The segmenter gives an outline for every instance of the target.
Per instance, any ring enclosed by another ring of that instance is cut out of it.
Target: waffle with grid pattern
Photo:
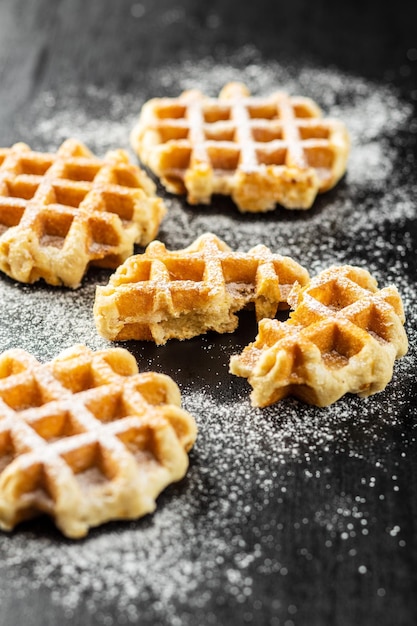
[[[187,339],[212,330],[220,333],[231,332],[239,325],[236,312],[251,304],[255,307],[257,319],[275,316],[278,308],[288,308],[287,297],[294,283],[305,285],[309,278],[308,272],[293,259],[273,253],[264,245],[258,245],[246,253],[233,251],[213,233],[205,233],[184,249],[169,252],[163,243],[155,240],[149,244],[144,254],[132,256],[124,262],[111,277],[107,286],[97,286],[94,313],[97,329],[104,337],[113,340],[125,340],[130,339],[151,340],[160,345],[172,338]]]
[[[188,468],[188,454],[196,436],[196,426],[193,417],[181,408],[180,392],[175,382],[166,375],[151,372],[139,374],[135,358],[124,349],[118,348],[94,352],[81,344],[63,352],[50,362],[43,364],[21,349],[11,349],[0,355],[0,528],[10,531],[17,523],[41,513],[49,514],[63,533],[70,538],[85,537],[89,528],[110,520],[135,519],[154,510],[156,497],[169,484],[182,478]]]
[[[311,207],[318,193],[331,189],[345,173],[349,148],[349,138],[345,125],[338,120],[322,117],[322,112],[315,102],[305,97],[292,97],[280,91],[267,97],[252,97],[246,86],[240,83],[228,83],[222,90],[218,98],[208,98],[195,89],[184,92],[177,98],[154,98],[143,105],[139,119],[131,134],[131,143],[140,158],[160,179],[169,192],[180,194],[186,193],[189,204],[210,203],[213,194],[230,195],[241,212],[259,212],[274,209],[277,203],[289,209],[307,209]]]
[[[394,361],[406,353],[408,344],[404,326],[404,315],[402,302],[395,285],[379,290],[375,280],[366,270],[351,266],[341,266],[328,269],[317,276],[305,288],[295,287],[288,300],[294,309],[287,321],[261,320],[257,339],[245,348],[241,354],[232,356],[230,364],[230,373],[247,378],[253,389],[251,396],[253,406],[264,407],[290,395],[317,406],[328,406],[347,393],[354,393],[364,397],[383,390],[392,378]]]
[[[32,283],[41,278],[51,285],[63,285],[73,288],[78,287],[90,263],[114,269],[133,252],[134,243],[145,245],[157,235],[160,223],[166,211],[162,200],[155,196],[155,185],[144,172],[130,162],[126,153],[121,150],[109,151],[103,159],[96,158],[83,144],[71,138],[63,143],[55,154],[35,152],[22,142],[0,150],[0,270],[19,282]]]

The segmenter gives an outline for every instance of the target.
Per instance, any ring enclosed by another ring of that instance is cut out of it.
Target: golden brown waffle
[[[260,322],[258,335],[255,342],[246,347],[241,354],[232,357],[230,367],[231,373],[247,378],[253,389],[251,396],[253,406],[264,407],[289,395],[295,396],[309,403],[321,406],[329,405],[348,392],[368,396],[384,389],[392,377],[394,361],[406,353],[408,343],[404,328],[404,315],[401,299],[396,288],[391,286],[378,290],[376,282],[366,270],[349,266],[329,268],[301,289],[295,286],[288,301],[295,308],[288,321],[264,320]]]
[[[0,528],[10,531],[17,523],[40,513],[50,514],[66,537],[77,538],[86,535],[89,528],[110,520],[137,518],[154,510],[156,497],[169,483],[183,478],[188,466],[187,452],[193,444],[196,436],[196,426],[193,418],[180,407],[180,395],[177,385],[167,376],[155,373],[138,373],[135,359],[126,350],[118,348],[96,352],[79,345],[65,351],[49,363],[42,364],[24,350],[10,350],[0,355]]]
[[[177,98],[155,98],[144,104],[138,122],[131,134],[131,143],[141,160],[158,176],[168,191],[179,194],[186,193],[189,204],[210,203],[212,195],[216,193],[230,195],[241,211],[261,212],[273,209],[277,203],[289,209],[307,209],[311,207],[317,194],[333,187],[344,174],[349,150],[349,138],[344,124],[336,120],[323,118],[321,110],[311,99],[303,97],[291,97],[281,91],[268,97],[251,97],[245,85],[230,82],[221,91],[218,99],[207,97],[197,90],[186,91]]]
[[[14,279],[26,283],[31,283],[41,278],[51,285],[64,285],[74,288],[78,286],[89,264],[115,268],[133,253],[134,242],[145,245],[155,237],[166,210],[161,199],[154,196],[155,186],[143,171],[129,162],[127,154],[122,149],[110,152],[100,161],[81,143],[72,138],[63,143],[56,154],[34,152],[25,144],[19,143],[10,148],[0,149],[0,269]]]
[[[151,340],[163,345],[169,338],[186,339],[213,330],[220,333],[231,332],[238,326],[238,319],[235,313],[250,304],[254,304],[258,320],[264,317],[274,317],[279,306],[288,307],[286,300],[295,281],[304,286],[309,278],[307,271],[291,258],[271,253],[267,247],[259,245],[244,253],[232,251],[226,244],[213,234],[207,233],[200,237],[187,248],[175,251],[167,251],[163,243],[154,240],[143,254],[130,257],[111,277],[108,285],[97,287],[94,308],[94,315],[98,331],[105,337],[112,340],[123,340],[130,339]]]

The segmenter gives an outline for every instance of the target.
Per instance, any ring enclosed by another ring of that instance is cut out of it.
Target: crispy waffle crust
[[[74,288],[78,286],[89,264],[115,268],[133,253],[133,243],[145,245],[155,237],[166,210],[161,199],[155,197],[155,185],[144,172],[130,162],[126,153],[120,150],[110,152],[100,161],[84,145],[70,138],[53,154],[34,152],[25,144],[19,143],[9,148],[0,149],[0,270],[16,280],[29,284],[41,278],[51,285],[64,285]]]
[[[154,510],[156,497],[169,483],[183,478],[188,466],[188,452],[196,438],[196,426],[193,418],[180,407],[180,395],[177,385],[167,376],[155,373],[138,373],[136,361],[126,350],[118,348],[94,352],[83,346],[75,346],[48,363],[42,364],[24,350],[10,350],[0,355],[0,528],[9,530],[22,520],[43,512],[53,516],[57,525],[66,536],[76,538],[86,535],[90,527],[115,519],[134,519]]]
[[[264,317],[274,317],[279,306],[288,308],[287,298],[294,283],[305,285],[309,277],[307,271],[291,258],[272,253],[266,246],[258,245],[245,253],[232,251],[222,240],[210,233],[206,233],[193,242],[187,249],[168,251],[162,242],[154,241],[148,246],[144,254],[132,256],[112,275],[108,285],[97,287],[94,308],[94,315],[98,331],[105,337],[112,340],[141,339],[163,344],[170,338],[185,339],[213,330],[221,333],[234,331],[238,324],[236,312],[250,304],[254,305],[258,321]]]
[[[253,389],[251,396],[253,406],[264,407],[289,395],[295,396],[304,401],[319,406],[329,405],[348,392],[366,396],[382,391],[392,378],[394,361],[406,353],[408,344],[404,328],[404,315],[401,299],[396,288],[391,286],[378,290],[376,282],[366,270],[350,266],[330,268],[319,275],[303,288],[295,287],[290,295],[289,301],[294,309],[287,321],[261,320],[257,339],[245,348],[242,353],[231,358],[230,373],[247,378]]]
[[[138,121],[131,134],[131,143],[140,158],[161,180],[168,191],[179,194],[186,193],[189,204],[210,203],[212,195],[216,193],[230,195],[241,212],[259,212],[274,209],[277,203],[289,209],[307,209],[311,207],[317,194],[333,187],[345,172],[349,148],[348,134],[343,122],[323,117],[320,109],[311,99],[303,97],[291,97],[281,91],[268,97],[252,97],[244,84],[228,83],[221,91],[218,99],[207,97],[197,90],[186,91],[177,98],[155,98],[144,104]]]

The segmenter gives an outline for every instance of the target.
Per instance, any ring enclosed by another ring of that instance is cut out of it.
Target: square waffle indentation
[[[186,112],[187,108],[185,105],[168,103],[169,104],[158,104],[156,108],[156,114],[159,119],[180,119],[185,117]]]
[[[176,143],[173,148],[168,151],[162,152],[161,156],[161,160],[163,167],[169,171],[176,170],[183,170],[189,167],[191,161],[192,151],[191,146],[187,143]]]
[[[54,378],[57,379],[62,386],[73,394],[77,394],[93,388],[97,386],[95,379],[94,372],[89,361],[78,359],[77,362],[69,362],[57,360],[53,362],[52,371]]]
[[[253,119],[262,119],[266,120],[279,119],[279,115],[276,103],[271,102],[271,103],[266,102],[264,103],[254,103],[247,106],[247,110],[250,118]]]
[[[20,198],[25,200],[29,200],[33,198],[39,186],[39,179],[34,179],[31,177],[21,176],[12,181],[6,182],[8,193],[1,196],[0,197]]]
[[[255,142],[260,143],[268,143],[272,141],[281,140],[283,139],[283,131],[282,127],[278,122],[273,124],[266,125],[252,125],[251,127],[252,137]]]
[[[307,123],[303,124],[300,123],[298,126],[298,130],[300,137],[303,141],[311,139],[330,139],[330,129],[323,124],[311,124]]]
[[[27,472],[26,481],[20,481],[19,488],[20,492],[15,495],[20,495],[29,509],[34,498],[37,500],[40,512],[46,512],[52,510],[56,499],[56,492],[52,481],[43,463],[39,460],[31,465]]]
[[[54,406],[53,410],[48,410],[46,414],[27,421],[37,434],[50,444],[54,443],[63,439],[69,438],[84,432],[79,422],[74,418],[69,410],[59,408]]]
[[[141,188],[142,186],[139,181],[137,174],[133,172],[130,168],[126,167],[119,167],[113,169],[113,179],[115,184],[121,187],[130,189]]]
[[[99,442],[90,442],[83,445],[79,445],[64,451],[60,455],[63,459],[71,468],[75,475],[75,477],[81,488],[84,491],[105,485],[108,481],[114,479],[115,471],[114,465],[111,461],[110,455],[102,446]]]
[[[7,353],[0,356],[0,380],[9,378],[27,370],[28,365],[25,359],[20,358],[16,358]]]
[[[161,452],[158,447],[155,437],[155,433],[154,428],[144,422],[143,424],[133,426],[116,435],[128,451],[143,468],[145,472],[156,471],[161,470],[160,458],[161,460]]]
[[[169,273],[169,279],[172,281],[185,281],[200,282],[203,280],[206,264],[203,259],[170,259],[168,256],[163,262]]]
[[[64,246],[66,238],[73,222],[75,216],[70,213],[49,211],[40,215],[38,219],[41,225],[40,245],[45,247],[50,246],[57,248],[61,248]]]
[[[0,236],[10,228],[17,226],[20,222],[25,212],[25,206],[22,204],[14,202],[8,202],[0,197]]]
[[[285,165],[287,157],[287,149],[284,144],[284,146],[274,147],[272,150],[270,147],[262,148],[257,148],[256,153],[257,159],[259,164],[280,166]]]
[[[152,266],[152,261],[147,259],[143,259],[135,258],[135,262],[130,263],[129,265],[121,266],[118,277],[118,281],[120,285],[134,283],[139,283],[146,282],[150,280],[150,274]]]
[[[331,147],[322,145],[313,146],[309,146],[305,145],[303,149],[305,157],[309,166],[315,168],[320,174],[320,170],[324,170],[327,173],[332,166],[335,158],[334,150]]]
[[[230,119],[231,111],[230,106],[226,105],[219,105],[208,105],[203,107],[202,111],[204,122],[207,124],[213,124],[222,121],[226,121]]]
[[[49,169],[54,163],[55,158],[51,155],[49,155],[38,153],[36,153],[32,156],[22,156],[19,160],[18,166],[18,170],[19,174],[30,175],[41,177],[45,176]]]
[[[189,135],[189,128],[187,124],[169,124],[167,123],[162,126],[158,126],[158,133],[160,134],[162,142],[165,143],[174,140],[178,140],[187,139]]]
[[[294,102],[293,107],[294,114],[295,118],[313,118],[317,117],[316,112],[312,110],[312,108],[309,103],[305,102]]]
[[[256,274],[258,267],[258,262],[254,259],[241,257],[238,262],[232,258],[226,258],[221,261],[222,272],[223,272],[225,283],[231,283],[241,282],[254,285],[256,278]]]
[[[384,342],[389,342],[392,335],[392,326],[388,315],[386,307],[381,304],[369,303],[369,305],[351,314],[346,314],[349,320],[360,328],[368,332],[378,340]]]
[[[49,398],[45,396],[44,389],[38,383],[34,377],[29,374],[26,379],[22,379],[9,386],[4,386],[0,391],[0,397],[4,403],[16,412],[20,412],[35,407],[39,407],[48,402]]]
[[[92,241],[91,248],[105,247],[114,248],[120,243],[119,234],[115,226],[111,222],[101,218],[98,216],[92,216],[89,220],[89,228]]]
[[[205,125],[203,130],[205,139],[208,141],[223,142],[236,142],[236,127],[232,124],[218,122],[220,123],[214,123],[211,125]]]
[[[61,177],[73,181],[88,182],[92,182],[97,174],[100,170],[100,164],[96,163],[92,163],[84,162],[77,163],[76,161],[69,161],[65,166]]]
[[[219,150],[218,146],[208,145],[207,151],[210,162],[214,170],[229,171],[234,172],[238,165],[240,158],[240,154],[241,152],[239,146],[233,143],[224,146],[222,150]]]
[[[309,296],[327,307],[330,311],[339,311],[350,305],[358,300],[361,294],[362,290],[355,285],[345,282],[341,282],[336,278],[322,283],[316,287],[312,287],[308,292]]]
[[[104,386],[99,392],[95,393],[93,397],[85,401],[85,406],[89,412],[93,414],[96,419],[103,424],[119,420],[129,415],[129,411],[126,406],[122,393],[120,392],[115,393],[114,389]]]
[[[322,357],[325,362],[327,367],[335,369],[346,365],[352,357],[359,353],[363,348],[365,344],[363,339],[358,334],[353,327],[348,327],[333,321],[321,325],[319,329],[315,329],[307,330],[305,334],[306,338],[314,343],[320,350]]]
[[[50,197],[50,204],[57,204],[75,208],[79,208],[80,204],[85,198],[89,190],[88,186],[71,182],[67,183],[63,180],[59,180],[52,185],[53,192]]]
[[[111,191],[103,192],[100,194],[104,204],[104,210],[110,213],[113,213],[119,216],[121,220],[128,221],[132,221],[134,210],[134,199],[129,195],[115,190]]]

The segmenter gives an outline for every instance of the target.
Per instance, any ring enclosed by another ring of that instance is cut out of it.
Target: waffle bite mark
[[[295,286],[289,297],[289,302],[294,308],[287,321],[261,320],[257,339],[245,348],[242,353],[231,358],[230,373],[247,378],[253,389],[251,396],[252,406],[263,407],[290,395],[318,406],[326,406],[333,403],[346,393],[355,393],[363,397],[383,390],[392,378],[394,362],[407,352],[408,343],[403,325],[405,320],[401,299],[396,288],[391,286],[379,290],[373,277],[365,270],[350,266],[328,268],[304,287]]]
[[[29,147],[21,143],[0,150],[0,269],[11,277],[22,282],[31,283],[41,278],[50,284],[77,287],[90,264],[115,268],[133,252],[134,243],[145,245],[155,237],[166,210],[161,200],[155,196],[155,186],[142,170],[130,163],[126,153],[121,150],[111,151],[100,161],[81,143],[71,139],[63,143],[56,154],[45,154],[31,151]]]
[[[183,478],[188,466],[187,452],[192,446],[196,436],[196,426],[192,417],[179,407],[181,399],[177,385],[167,376],[151,372],[139,374],[135,359],[124,349],[114,349],[94,352],[83,346],[75,346],[43,365],[23,350],[10,350],[0,355],[0,528],[10,530],[21,521],[42,513],[50,514],[63,533],[70,538],[85,537],[89,528],[115,519],[136,519],[154,510],[156,497],[169,483]]]
[[[289,209],[306,209],[311,207],[317,194],[333,187],[344,174],[349,150],[349,139],[345,126],[339,121],[323,117],[320,108],[309,98],[292,97],[280,92],[264,98],[250,96],[248,89],[240,83],[228,83],[222,90],[217,99],[207,97],[197,90],[186,91],[177,98],[156,98],[144,104],[137,124],[131,134],[131,144],[141,159],[161,180],[169,192],[180,194],[186,193],[189,204],[209,204],[214,193],[230,195],[241,211],[259,212],[274,209],[277,203]]]
[[[258,245],[245,253],[232,251],[222,240],[210,233],[205,233],[183,250],[168,251],[163,243],[155,241],[148,246],[144,254],[132,256],[111,276],[107,286],[97,286],[94,307],[94,315],[97,329],[105,338],[113,340],[152,340],[161,346],[170,338],[185,339],[199,335],[211,330],[221,333],[234,331],[238,324],[237,312],[250,304],[254,306],[258,320],[266,316],[274,317],[278,308],[288,308],[287,299],[294,284],[305,285],[308,280],[308,272],[291,258],[272,253],[266,246]]]

